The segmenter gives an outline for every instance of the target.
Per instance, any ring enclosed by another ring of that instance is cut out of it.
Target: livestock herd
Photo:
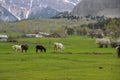
[[[17,51],[23,52],[27,52],[28,48],[29,48],[27,44],[23,45],[13,45],[12,47],[15,51],[19,52]],[[54,50],[56,51],[61,50],[59,51],[64,51],[64,47],[62,43],[55,42],[54,45]],[[46,52],[46,48],[44,46],[40,45],[37,45],[35,46],[36,50],[36,53],[40,50],[42,53],[43,51]]]
[[[119,44],[120,46],[120,40],[115,40],[108,38],[97,38],[95,43],[99,45],[99,48],[104,48],[102,47],[108,48],[108,45],[111,45],[112,48],[116,48]]]
[[[109,44],[110,46],[110,43],[112,47],[116,47],[120,44],[118,43],[113,42],[108,38],[97,38],[95,43],[99,45],[99,48],[103,48],[103,47],[107,48]],[[27,44],[23,45],[15,45],[11,47],[16,51],[18,51],[25,52],[23,51],[27,52],[28,48],[28,45]],[[64,47],[62,43],[54,42],[54,50],[57,51],[58,50],[63,51],[64,49]],[[36,47],[36,53],[40,50],[42,53],[43,51],[46,52],[46,48],[44,46],[40,45],[36,45],[35,49]]]
[[[98,38],[96,39],[96,42],[94,42],[99,45],[99,48],[104,48],[104,47],[107,48],[109,44],[110,45],[111,44],[112,47],[114,47],[114,48],[117,47],[116,49],[117,49],[118,56],[120,57],[120,45],[119,42],[116,43],[117,42],[113,43],[113,41],[108,38]],[[29,47],[28,46],[26,43],[25,45],[14,45],[14,46],[12,46],[12,47],[15,51],[17,51],[17,52],[20,51],[20,52],[27,52],[27,51]],[[64,47],[62,43],[54,42],[54,51],[57,51],[60,50],[62,52],[64,51]],[[37,45],[35,47],[36,48],[36,53],[38,53],[38,51],[41,51],[41,52],[46,52],[46,48],[43,46],[42,45]],[[118,45],[119,45],[119,46]],[[118,47],[117,46],[118,46]]]
[[[119,59],[120,57],[120,41],[118,40],[114,40],[107,38],[100,38],[96,39],[96,44],[100,45],[99,46],[99,48],[103,48],[103,47],[107,48],[109,44],[110,45],[111,45],[112,48],[116,48]]]

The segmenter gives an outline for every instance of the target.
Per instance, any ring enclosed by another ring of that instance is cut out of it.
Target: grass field
[[[56,38],[58,39],[52,38],[31,38],[19,39],[19,44],[29,43],[29,49],[27,53],[16,52],[15,53],[11,47],[13,45],[17,43],[12,43],[0,42],[0,80],[120,80],[119,73],[120,75],[120,59],[117,58],[116,50],[112,48],[106,48],[100,49],[102,48],[96,48],[98,47],[95,43],[95,39],[92,39],[84,37],[75,36],[71,36],[67,38]],[[54,42],[56,41],[60,42],[64,44],[65,48],[64,52],[55,52],[53,49],[53,42]],[[47,49],[46,55],[45,53],[38,52],[40,53],[36,54],[35,51],[35,46],[36,44],[40,44],[44,45]]]

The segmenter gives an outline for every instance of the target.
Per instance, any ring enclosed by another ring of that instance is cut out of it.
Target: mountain
[[[120,0],[82,0],[79,4],[74,7],[72,13],[73,15],[84,16],[90,15],[95,16],[103,16],[103,15],[107,17],[120,17]]]
[[[58,12],[67,11],[71,11],[76,4],[80,2],[80,0],[0,0],[0,4],[10,12],[18,19],[20,20],[23,19],[28,19],[34,16],[34,18],[38,18],[39,16],[39,18],[46,17],[52,17],[54,13]],[[46,12],[44,16],[43,14],[44,13],[45,11]],[[52,10],[53,12],[51,15]],[[43,11],[44,11],[44,12],[41,12]],[[46,15],[48,16],[45,16]]]
[[[14,16],[7,10],[0,5],[0,23],[1,21],[4,22],[11,22],[19,20]]]
[[[32,19],[41,18],[47,18],[52,17],[59,13],[58,11],[49,7],[46,7],[41,10],[39,9],[35,10],[37,9],[31,11],[31,12],[28,17],[28,18]]]

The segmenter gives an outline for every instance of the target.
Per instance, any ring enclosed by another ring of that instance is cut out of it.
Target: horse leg
[[[108,48],[108,46],[109,45],[105,44],[105,48]]]
[[[23,54],[23,50],[22,48],[22,52]]]
[[[24,51],[27,53],[27,50]]]
[[[46,49],[44,49],[44,52],[46,52]]]
[[[56,52],[57,50],[57,46],[55,44],[54,49]]]
[[[42,53],[42,48],[41,51]]]
[[[103,48],[103,44],[99,44],[99,48]]]
[[[21,50],[20,49],[16,49],[17,52],[21,52]]]
[[[59,50],[57,49],[59,48],[55,47],[55,51]]]

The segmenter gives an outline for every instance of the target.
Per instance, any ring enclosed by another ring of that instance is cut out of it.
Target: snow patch
[[[30,7],[26,14],[26,19],[27,19],[31,11],[33,3],[33,0],[30,0]]]
[[[75,5],[77,4],[68,0],[64,0],[65,3],[69,3]]]
[[[13,13],[12,14],[11,7],[12,6],[9,6],[8,11],[19,20],[21,20],[21,18],[16,15]]]

